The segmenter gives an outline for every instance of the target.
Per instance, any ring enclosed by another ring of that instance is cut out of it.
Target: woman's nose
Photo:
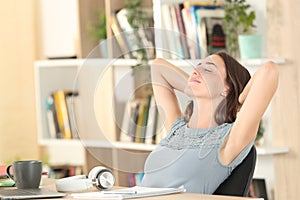
[[[195,68],[192,73],[192,75],[197,76],[201,75],[200,74],[200,73],[199,69]]]

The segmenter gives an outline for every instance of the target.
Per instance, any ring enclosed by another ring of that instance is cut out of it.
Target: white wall
[[[77,48],[76,46],[79,36],[78,6],[77,1],[73,0],[40,0],[40,15],[41,17],[39,22],[40,24],[41,44],[42,58],[51,58],[72,57],[77,56],[76,50]]]
[[[1,15],[0,20],[1,27],[0,48],[0,89],[1,93],[0,104],[0,163],[11,161],[17,158],[24,159],[38,159],[38,154],[37,136],[35,114],[35,106],[33,68],[33,63],[36,58],[36,44],[35,24],[36,0],[18,1],[5,0],[7,1],[1,1],[0,11]]]
[[[261,34],[262,36],[262,57],[266,57],[268,56],[267,43],[268,30],[267,29],[267,21],[266,4],[266,0],[258,0],[260,1],[254,0],[247,0],[247,1],[255,11],[256,15],[256,19],[255,22],[257,34]]]

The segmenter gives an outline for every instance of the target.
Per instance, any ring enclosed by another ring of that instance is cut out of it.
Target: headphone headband
[[[113,187],[114,183],[115,183],[115,179],[112,171],[104,167],[100,166],[96,167],[94,167],[89,173],[88,177],[85,175],[78,175],[64,178],[56,180],[56,187],[57,191],[64,192],[75,192],[87,190],[92,188],[94,183],[96,187],[96,188],[100,190],[107,190]]]

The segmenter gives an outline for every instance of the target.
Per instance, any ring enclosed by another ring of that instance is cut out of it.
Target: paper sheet
[[[124,199],[129,199],[136,198],[153,196],[171,194],[176,193],[185,192],[185,190],[183,186],[182,186],[178,188],[157,188],[147,187],[135,186],[133,187],[115,190],[97,192],[77,193],[75,193],[71,194],[71,197],[76,198],[97,199],[104,199],[102,200],[111,199],[117,199],[115,200]]]

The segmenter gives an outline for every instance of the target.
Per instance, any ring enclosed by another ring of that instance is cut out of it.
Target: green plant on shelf
[[[245,1],[247,0],[225,0],[223,6],[225,13],[224,21],[225,25],[226,43],[226,48],[229,54],[230,54],[235,57],[237,57],[238,53],[238,35],[241,34],[247,34],[252,33],[253,29],[254,27],[255,29],[254,21],[256,17],[256,13],[252,10],[248,10],[252,7]]]
[[[106,13],[103,11],[97,10],[96,9],[95,14],[97,18],[95,22],[92,22],[88,23],[87,28],[90,34],[94,39],[99,40],[103,40],[107,38],[106,21]]]

